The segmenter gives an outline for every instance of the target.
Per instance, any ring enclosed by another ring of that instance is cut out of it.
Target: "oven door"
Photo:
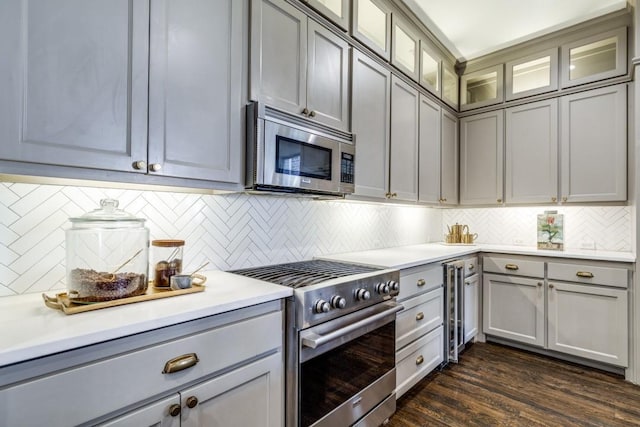
[[[263,170],[258,172],[258,176],[262,176],[264,181],[258,184],[270,186],[311,191],[334,193],[340,193],[341,162],[340,153],[340,142],[326,137],[265,119],[264,124],[264,163],[258,167],[262,166]]]
[[[394,301],[387,301],[299,332],[300,365],[299,370],[299,421],[302,426],[314,425],[319,426],[342,426],[351,425],[369,413],[392,394],[395,388],[395,314],[404,307]],[[395,405],[379,405],[389,412],[385,417],[390,416],[395,410]]]

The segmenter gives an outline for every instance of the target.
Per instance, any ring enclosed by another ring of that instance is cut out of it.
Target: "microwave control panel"
[[[355,164],[354,159],[354,155],[350,153],[342,152],[341,155],[341,183],[354,184],[354,170]]]

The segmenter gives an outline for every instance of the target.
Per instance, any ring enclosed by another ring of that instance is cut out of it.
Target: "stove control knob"
[[[393,280],[391,280],[387,282],[387,283],[392,291],[399,291],[399,283]]]
[[[329,303],[321,299],[315,302],[314,307],[314,312],[319,314],[320,313],[326,313],[330,311],[331,307]]]
[[[389,284],[383,282],[376,285],[376,290],[378,294],[385,295],[389,294],[391,290]]]
[[[332,297],[331,301],[331,305],[332,307],[337,309],[341,309],[345,308],[346,304],[346,299],[337,295],[336,295]]]
[[[361,288],[357,290],[355,294],[357,300],[361,301],[368,300],[371,298],[371,295],[369,291],[363,288]]]

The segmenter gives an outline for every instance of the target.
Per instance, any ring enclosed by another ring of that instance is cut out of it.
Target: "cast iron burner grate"
[[[234,270],[228,272],[294,288],[302,287],[320,283],[329,280],[356,274],[367,273],[379,270],[380,269],[358,265],[337,262],[320,260],[311,260],[291,263],[242,269]]]

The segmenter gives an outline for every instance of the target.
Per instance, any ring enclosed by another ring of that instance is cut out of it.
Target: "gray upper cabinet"
[[[500,103],[503,101],[503,65],[501,64],[495,66],[466,74],[461,77],[460,82],[460,102],[461,110],[467,110]]]
[[[424,87],[437,96],[441,97],[442,86],[441,69],[441,58],[435,53],[426,40],[422,39],[420,41],[420,79],[419,83]]]
[[[419,171],[418,200],[421,202],[434,203],[438,203],[441,198],[440,193],[441,180],[440,176],[441,142],[441,109],[439,105],[431,100],[423,94],[420,95],[419,116]]]
[[[441,135],[440,196],[439,203],[443,205],[458,205],[458,179],[459,175],[458,158],[458,120],[456,116],[441,108]]]
[[[558,48],[553,48],[512,61],[506,62],[506,94],[505,96],[507,101],[548,92],[554,91],[558,89]]]
[[[337,25],[344,30],[348,30],[351,5],[351,0],[304,0],[311,6]]]
[[[506,135],[505,148],[506,154],[505,169],[506,203],[557,203],[558,185],[558,115],[557,98],[506,109]]]
[[[561,97],[561,201],[566,202],[621,201],[627,200],[627,84],[622,84]]]
[[[419,115],[419,103],[420,97],[418,91],[397,77],[392,75],[391,102],[391,137],[389,198],[406,201],[416,201],[418,197],[418,137]]]
[[[467,117],[460,119],[460,205],[494,205],[503,203],[503,162],[504,144],[503,111],[499,110]]]
[[[352,31],[353,37],[364,44],[374,52],[389,62],[391,58],[391,7],[387,4],[385,0],[353,0]]]
[[[458,95],[459,83],[458,76],[455,71],[454,66],[444,62],[442,64],[442,100],[457,111],[459,107]]]
[[[355,168],[357,172],[355,176],[355,195],[379,198],[385,198],[388,190],[389,175],[390,107],[391,74],[389,70],[360,52],[353,50],[352,63],[352,129],[355,136],[357,151]]]
[[[392,18],[393,25],[392,28],[392,40],[391,63],[410,77],[416,81],[420,81],[419,56],[419,50],[420,36],[414,26],[398,16],[395,13]]]
[[[239,183],[241,178],[242,132],[242,58],[243,21],[246,1],[230,0],[191,0],[187,2],[171,2],[167,0],[151,1],[149,100],[149,169],[153,174]]]
[[[561,76],[562,88],[570,87],[586,83],[627,74],[627,27],[617,29],[566,44],[561,47],[561,61],[562,65]]]
[[[302,12],[283,0],[253,0],[251,12],[251,98],[281,110],[307,118],[344,131],[349,131],[349,93],[348,88],[349,58],[349,46],[344,40],[310,19]]]
[[[0,1],[0,94],[0,159],[90,168],[131,171],[133,162],[140,159],[146,160],[147,146],[147,104],[149,25],[147,1],[99,0],[88,2],[69,0],[26,2],[18,0]]]

